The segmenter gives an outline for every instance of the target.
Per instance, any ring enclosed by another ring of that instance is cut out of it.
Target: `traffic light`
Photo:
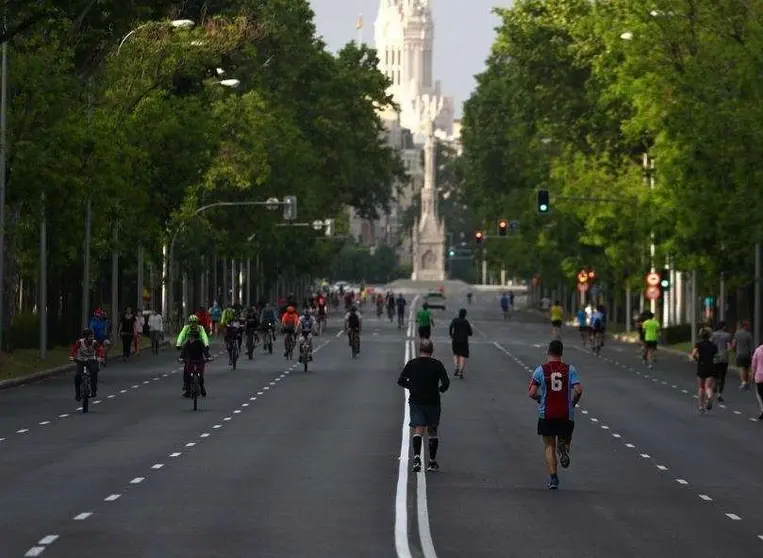
[[[507,220],[503,219],[499,220],[497,225],[498,229],[498,236],[501,237],[506,237],[508,234],[508,228],[509,224]]]
[[[663,275],[660,281],[660,286],[662,290],[662,291],[666,291],[670,290],[671,282],[670,284],[670,279],[668,274],[664,275]]]
[[[539,190],[537,193],[537,209],[539,213],[543,214],[549,212],[550,208],[550,198],[548,190]]]
[[[451,247],[448,252],[448,256],[450,257],[454,257],[456,254],[455,249]]]
[[[476,231],[474,235],[475,242],[480,245],[484,239],[484,235],[482,231]]]

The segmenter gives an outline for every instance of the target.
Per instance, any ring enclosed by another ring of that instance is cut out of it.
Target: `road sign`
[[[646,280],[647,284],[652,287],[656,287],[660,284],[660,280],[661,278],[659,274],[655,272],[654,272],[647,274]]]
[[[578,283],[577,287],[579,292],[584,292],[588,291],[589,287],[589,284],[587,283]]]
[[[647,288],[646,293],[646,298],[650,300],[656,300],[660,298],[661,292],[659,288],[659,287],[652,285]]]
[[[582,270],[577,276],[579,284],[580,283],[586,283],[588,280],[588,274],[586,270]]]

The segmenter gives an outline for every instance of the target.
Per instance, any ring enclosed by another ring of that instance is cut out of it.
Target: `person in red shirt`
[[[204,307],[200,307],[196,314],[199,319],[199,324],[204,327],[205,331],[212,331],[211,327],[212,323],[211,315]]]
[[[558,489],[559,483],[557,468],[557,448],[559,455],[559,461],[563,468],[567,468],[571,462],[569,455],[574,424],[574,409],[582,396],[583,390],[579,380],[577,371],[573,366],[562,361],[563,345],[561,341],[555,339],[549,345],[547,362],[536,369],[532,376],[529,388],[529,396],[538,402],[538,423],[537,432],[543,439],[548,472],[550,476],[548,488],[552,490]]]

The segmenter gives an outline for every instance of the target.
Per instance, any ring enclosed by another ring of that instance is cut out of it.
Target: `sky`
[[[483,71],[495,34],[494,29],[499,23],[498,18],[490,12],[494,6],[510,6],[510,0],[432,0],[435,29],[434,78],[441,80],[444,94],[455,98],[457,118],[462,115],[462,104],[469,97],[476,86],[474,75]],[[348,42],[357,38],[356,22],[360,13],[364,14],[364,41],[373,46],[373,24],[378,13],[379,0],[310,0],[314,12],[317,31],[331,50],[335,52]]]

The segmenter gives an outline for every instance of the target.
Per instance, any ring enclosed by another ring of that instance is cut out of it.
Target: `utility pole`
[[[39,358],[44,361],[47,357],[48,331],[47,290],[47,236],[46,207],[45,209],[46,199],[43,191],[41,198],[40,246],[40,274],[39,297],[39,343]]]
[[[2,43],[2,60],[0,72],[0,350],[4,347],[3,339],[4,313],[5,270],[4,266],[5,244],[5,209],[7,166],[7,72],[7,51],[8,47],[7,41]],[[6,16],[3,17],[3,28],[7,31]]]
[[[753,318],[754,328],[754,337],[756,346],[761,343],[761,268],[761,244],[756,242],[755,251],[754,267],[755,271],[754,290],[754,314]]]
[[[690,322],[691,326],[691,340],[692,346],[696,344],[697,340],[697,274],[696,270],[692,270],[691,275],[690,295],[691,297],[689,303],[691,318]]]

